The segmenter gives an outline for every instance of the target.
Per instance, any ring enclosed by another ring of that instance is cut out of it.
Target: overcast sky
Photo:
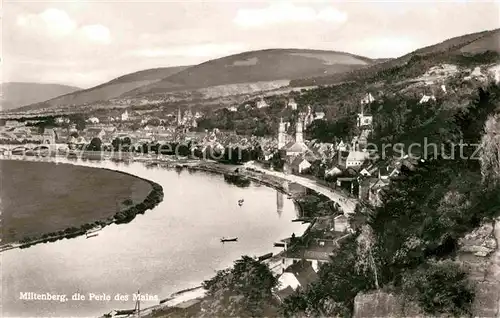
[[[445,2],[362,2],[316,1],[300,2],[278,1],[267,2],[219,1],[204,2],[186,1],[89,1],[78,0],[42,1],[4,0],[2,16],[3,21],[3,48],[2,65],[4,82],[21,81],[68,84],[85,88],[93,86],[130,72],[157,67],[195,64],[211,59],[244,51],[268,48],[305,48],[343,51],[374,58],[400,56],[420,47],[430,45],[454,36],[500,27],[499,3],[468,1]]]

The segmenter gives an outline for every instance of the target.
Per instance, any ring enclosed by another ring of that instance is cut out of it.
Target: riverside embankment
[[[158,299],[163,299],[177,291],[199,285],[204,280],[212,277],[215,270],[226,268],[242,255],[257,256],[279,250],[272,247],[274,242],[293,233],[302,233],[307,226],[290,220],[297,218],[297,212],[292,200],[278,200],[282,193],[267,187],[254,184],[244,188],[229,185],[220,174],[194,173],[188,169],[162,169],[158,167],[147,167],[140,162],[86,161],[77,159],[73,164],[121,171],[133,174],[162,185],[164,192],[164,199],[159,205],[125,225],[110,224],[100,231],[98,236],[88,239],[82,236],[67,240],[60,240],[47,244],[38,244],[27,249],[13,249],[2,252],[2,265],[4,273],[3,317],[52,316],[97,316],[114,309],[129,309],[135,307],[133,302],[114,301],[112,297],[118,293],[130,295],[140,290],[141,294],[158,295]],[[19,292],[31,291],[43,294],[49,290],[70,296],[77,290],[82,294],[94,293],[111,295],[111,302],[83,301],[69,301],[64,303],[44,302],[43,306],[36,302],[27,302],[19,299]],[[238,243],[221,245],[221,236],[238,236]],[[159,303],[146,301],[141,304],[141,308],[149,307]],[[242,198],[246,199],[244,205],[238,206],[237,201]],[[58,158],[59,162],[70,163],[70,160]]]

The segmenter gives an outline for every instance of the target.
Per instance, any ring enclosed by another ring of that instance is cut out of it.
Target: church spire
[[[296,142],[299,143],[303,143],[303,136],[302,123],[299,118],[299,120],[296,125]]]
[[[280,120],[278,132],[278,149],[284,148],[286,140],[286,135],[285,137],[286,132],[285,123],[284,124],[282,117]]]

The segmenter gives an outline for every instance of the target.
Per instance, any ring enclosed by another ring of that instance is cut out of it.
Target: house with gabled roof
[[[297,104],[294,99],[295,98],[290,98],[287,102],[287,107],[293,110],[297,110],[298,105]]]
[[[293,294],[295,291],[291,286],[287,286],[286,288],[276,291],[275,294],[276,298],[281,302],[284,302],[285,299]]]
[[[368,200],[371,205],[376,206],[380,206],[382,203],[382,190],[388,186],[390,181],[389,180],[379,179],[375,179],[377,180],[370,184],[370,188],[368,194]]]
[[[345,164],[346,168],[351,167],[359,167],[368,159],[370,154],[368,152],[362,151],[350,151],[348,156],[347,156]]]
[[[302,156],[298,156],[297,158],[296,156],[290,164],[290,169],[292,173],[299,174],[304,172],[311,167],[311,163]]]
[[[360,170],[359,174],[364,177],[371,177],[372,175],[368,169],[366,168],[362,168],[364,169]]]

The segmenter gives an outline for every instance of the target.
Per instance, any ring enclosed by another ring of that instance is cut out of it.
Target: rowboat
[[[89,233],[91,234],[86,234],[86,238],[88,239],[89,238],[94,237],[99,235],[99,233]]]
[[[99,226],[96,226],[91,229],[87,230],[86,235],[87,238],[93,237],[98,235],[98,233],[96,233],[102,229],[102,226],[98,225]]]
[[[232,237],[226,238],[224,237],[220,240],[222,243],[227,242],[235,242],[239,239],[236,237]]]

